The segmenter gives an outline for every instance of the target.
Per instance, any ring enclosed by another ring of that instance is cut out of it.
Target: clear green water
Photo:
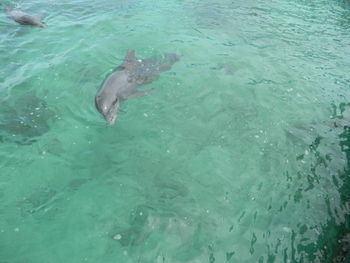
[[[201,262],[331,262],[332,252],[340,233],[346,229],[346,217],[349,212],[348,159],[349,133],[342,127],[334,127],[332,119],[348,119],[350,115],[349,99],[350,93],[350,5],[348,1],[332,0],[268,0],[219,0],[145,1],[127,0],[73,1],[69,0],[40,2],[29,0],[20,5],[26,12],[46,14],[46,29],[19,26],[1,14],[0,19],[0,94],[1,99],[0,190],[0,263],[117,262]],[[104,78],[119,65],[128,49],[136,49],[139,59],[166,52],[175,52],[182,55],[182,59],[150,86],[156,89],[151,95],[126,101],[116,125],[108,127],[94,108],[94,96]],[[21,117],[27,121],[39,111],[36,127],[18,129],[10,122]]]

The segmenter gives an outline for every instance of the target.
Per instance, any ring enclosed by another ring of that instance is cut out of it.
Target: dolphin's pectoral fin
[[[127,98],[137,98],[148,94],[152,92],[155,89],[147,89],[149,90],[135,91],[134,91],[127,96]]]

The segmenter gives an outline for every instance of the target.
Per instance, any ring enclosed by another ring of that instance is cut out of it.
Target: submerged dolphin
[[[5,6],[7,16],[11,19],[15,21],[20,24],[25,25],[37,26],[42,27],[46,27],[46,25],[40,22],[42,16],[40,15],[36,16],[32,16],[18,9],[17,9],[10,7]]]
[[[97,109],[103,116],[106,121],[110,124],[114,124],[116,119],[120,103],[129,98],[136,98],[150,93],[154,89],[150,89],[141,91],[135,90],[139,87],[145,84],[150,83],[158,78],[161,72],[169,70],[174,63],[179,60],[179,56],[177,54],[169,53],[165,53],[161,58],[153,57],[143,60],[137,59],[135,56],[135,50],[129,50],[126,55],[122,64],[116,68],[116,70],[105,79],[95,97],[95,105]]]

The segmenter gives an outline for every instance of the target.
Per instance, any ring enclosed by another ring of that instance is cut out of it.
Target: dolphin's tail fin
[[[159,67],[159,71],[162,72],[170,70],[173,64],[179,60],[180,60],[180,55],[179,55],[175,53],[164,53],[162,57],[162,61],[160,63]]]

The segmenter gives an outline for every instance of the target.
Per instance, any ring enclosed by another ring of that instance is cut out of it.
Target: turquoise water
[[[349,131],[345,126],[350,116],[349,96],[350,74],[350,5],[348,1],[312,0],[235,1],[221,0],[138,1],[134,0],[109,1],[50,1],[40,2],[29,0],[18,4],[25,12],[45,14],[44,22],[48,25],[45,29],[20,26],[1,13],[0,20],[0,142],[0,262],[12,263],[105,262],[186,262],[190,263],[217,262],[332,262],[341,233],[348,229],[349,199]],[[142,59],[165,52],[176,52],[182,59],[147,88],[156,88],[151,95],[125,101],[115,126],[108,126],[94,107],[94,97],[104,78],[120,63],[129,49],[135,49],[138,57]]]

